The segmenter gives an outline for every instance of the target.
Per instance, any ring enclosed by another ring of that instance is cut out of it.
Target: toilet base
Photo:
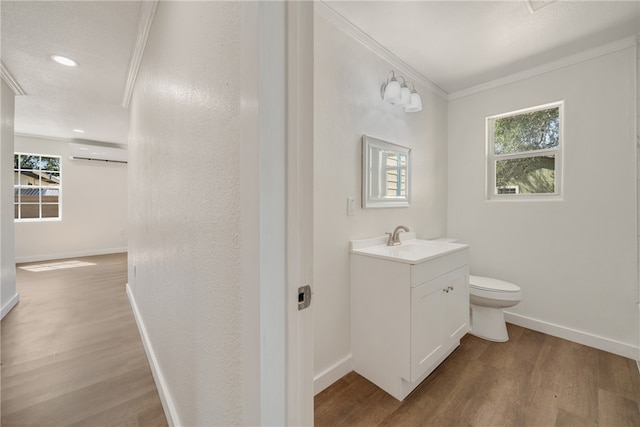
[[[504,314],[502,309],[475,305],[470,303],[470,321],[471,329],[470,333],[475,336],[492,341],[499,342],[505,342],[509,340]]]

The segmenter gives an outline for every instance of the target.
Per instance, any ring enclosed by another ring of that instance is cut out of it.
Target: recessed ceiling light
[[[78,65],[77,62],[69,58],[59,55],[51,55],[51,59],[60,64],[71,67],[74,67]]]
[[[84,133],[85,131],[81,129],[73,129],[73,132],[80,133]]]

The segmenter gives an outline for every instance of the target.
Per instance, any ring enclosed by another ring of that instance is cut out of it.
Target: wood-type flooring
[[[640,374],[635,361],[595,349],[509,324],[510,341],[503,343],[489,342],[470,335],[463,337],[461,344],[428,378],[401,403],[353,371],[316,396],[315,401],[315,426],[322,426],[519,426],[581,426],[640,427]]]
[[[17,280],[21,301],[1,322],[1,427],[36,426],[167,426],[166,420],[124,289],[127,278],[126,254],[80,258],[98,265],[31,273],[18,267]],[[509,324],[510,342],[492,343],[467,334],[460,345],[404,402],[399,402],[356,373],[349,374],[315,397],[315,425],[320,426],[604,426],[640,426],[640,375],[635,361]]]
[[[79,258],[97,265],[35,272],[17,268],[17,289],[20,294],[20,303],[1,321],[1,427],[36,426],[129,426],[167,426],[166,420],[125,290],[127,279],[127,254],[110,255]]]

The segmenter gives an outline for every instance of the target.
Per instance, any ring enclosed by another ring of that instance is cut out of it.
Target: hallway
[[[74,259],[95,264],[69,268],[68,264],[59,269],[44,268],[39,271],[27,271],[23,267],[38,264],[50,264],[55,262],[19,264],[17,270],[17,289],[21,296],[20,302],[2,321],[1,339],[2,359],[2,427],[33,425],[44,426],[90,426],[113,425],[140,426],[166,426],[166,420],[130,306],[125,291],[127,279],[127,254],[115,254]]]

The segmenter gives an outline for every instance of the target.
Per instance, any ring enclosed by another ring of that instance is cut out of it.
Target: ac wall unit
[[[69,154],[71,159],[93,160],[122,163],[127,163],[127,150],[123,148],[76,143],[69,143]]]

